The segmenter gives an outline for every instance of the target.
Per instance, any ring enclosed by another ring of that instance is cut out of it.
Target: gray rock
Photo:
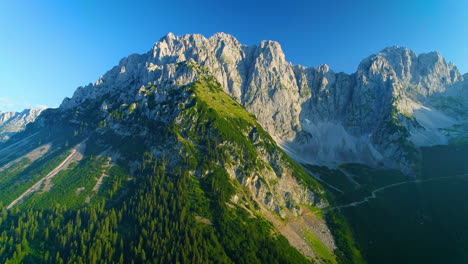
[[[27,109],[21,112],[0,112],[0,142],[4,142],[8,140],[12,136],[17,133],[25,129],[26,125],[32,122],[34,122],[43,110],[44,109]]]
[[[88,98],[95,98],[109,93],[118,94],[122,101],[128,103],[141,99],[140,89],[152,84],[162,91],[193,82],[200,75],[200,71],[207,71],[215,77],[229,94],[244,106],[291,156],[300,162],[331,165],[349,162],[359,162],[374,166],[399,168],[409,172],[412,166],[410,152],[419,146],[447,143],[452,136],[442,131],[466,120],[466,116],[459,114],[465,107],[468,88],[466,75],[462,76],[454,65],[448,62],[437,52],[417,55],[411,50],[400,47],[389,47],[363,60],[354,74],[335,73],[326,65],[308,68],[294,65],[286,61],[280,45],[273,41],[262,41],[259,45],[251,46],[241,45],[232,35],[217,33],[208,39],[199,34],[176,36],[170,33],[158,41],[150,51],[144,54],[134,54],[125,58],[93,84],[78,88],[72,98],[66,98],[60,108],[69,108],[81,104]],[[454,97],[462,97],[461,107],[454,109],[436,103]],[[184,63],[204,66],[196,71],[179,66]]]

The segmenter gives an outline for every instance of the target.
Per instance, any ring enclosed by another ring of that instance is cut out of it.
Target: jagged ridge
[[[26,125],[32,122],[39,116],[43,109],[27,109],[21,112],[0,112],[0,142],[4,142],[8,140],[12,136],[16,133],[21,131],[25,129]]]
[[[273,41],[263,41],[257,46],[244,46],[232,36],[219,32],[208,39],[198,34],[179,36],[169,34],[163,38],[146,54],[135,54],[121,60],[119,64],[93,84],[79,88],[71,99],[65,99],[61,107],[66,108],[78,105],[88,98],[94,98],[112,91],[125,101],[132,101],[136,90],[151,83],[160,87],[174,87],[196,81],[196,76],[180,70],[178,64],[191,61],[203,66],[222,84],[222,88],[258,118],[260,123],[286,151],[298,161],[306,163],[323,163],[330,165],[346,162],[360,162],[375,166],[394,167],[410,172],[414,163],[411,154],[418,150],[412,144],[422,145],[446,143],[449,138],[439,133],[439,128],[459,123],[460,117],[449,118],[450,122],[428,127],[425,108],[433,109],[426,98],[449,90],[457,94],[466,94],[463,84],[465,78],[459,73],[453,64],[448,64],[437,52],[418,55],[406,48],[396,47],[387,48],[363,60],[354,74],[335,73],[326,65],[307,68],[287,62],[279,44]],[[420,121],[414,123],[413,117]],[[418,111],[424,114],[412,114]],[[431,111],[429,119],[433,118]]]

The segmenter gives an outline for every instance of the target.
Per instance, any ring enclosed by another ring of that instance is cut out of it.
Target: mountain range
[[[8,140],[10,136],[14,135],[14,134],[23,130],[26,126],[28,124],[34,121],[44,109],[27,109],[21,112],[0,112],[0,142],[4,142]]]
[[[193,63],[202,66],[216,78],[226,92],[257,118],[259,122],[281,147],[297,160],[306,163],[333,165],[350,162],[358,162],[371,165],[402,169],[410,173],[414,166],[407,155],[416,151],[418,146],[445,144],[465,131],[466,109],[468,85],[467,75],[461,75],[455,66],[448,62],[437,52],[417,55],[409,49],[400,47],[389,47],[363,60],[353,74],[335,73],[326,65],[308,68],[287,62],[280,45],[273,41],[262,41],[259,45],[251,46],[242,45],[233,36],[222,33],[215,34],[208,39],[200,35],[186,35],[177,37],[170,33],[156,43],[148,53],[131,55],[123,59],[95,83],[79,88],[71,99],[65,99],[61,108],[71,108],[90,98],[96,98],[110,92],[118,93],[122,103],[130,103],[137,99],[138,90],[153,84],[164,90],[193,82],[198,75],[177,68],[182,63]]]
[[[265,41],[253,46],[242,45],[231,35],[218,33],[209,38],[196,34],[176,36],[170,33],[158,41],[147,53],[129,55],[95,82],[79,88],[56,109],[26,110],[21,113],[0,113],[0,134],[5,142],[0,147],[0,198],[7,216],[0,224],[0,230],[11,230],[24,225],[20,231],[8,233],[0,239],[15,241],[0,248],[0,261],[89,263],[138,262],[244,263],[363,263],[365,258],[350,226],[339,210],[366,202],[380,189],[420,179],[426,159],[424,148],[466,141],[468,126],[468,74],[463,75],[437,52],[417,55],[405,47],[389,47],[363,60],[354,74],[335,73],[326,65],[309,68],[288,63],[278,42]],[[47,234],[37,232],[37,226],[48,229]],[[48,239],[59,246],[48,246]]]

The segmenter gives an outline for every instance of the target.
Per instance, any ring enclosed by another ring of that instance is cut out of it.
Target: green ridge
[[[240,163],[239,173],[246,175],[269,166],[280,175],[281,168],[259,159],[259,149],[278,157],[281,166],[288,169],[305,184],[324,197],[324,192],[321,186],[278,148],[272,139],[246,110],[222,90],[219,84],[206,77],[190,86],[182,87],[171,93],[177,104],[166,104],[176,114],[173,122],[167,125],[149,120],[141,114],[140,103],[130,104],[129,110],[121,111],[115,106],[110,106],[110,116],[90,116],[102,105],[98,101],[86,103],[86,108],[66,112],[46,111],[43,118],[48,125],[40,141],[56,138],[57,147],[48,154],[11,177],[15,180],[25,176],[27,172],[38,171],[30,182],[41,178],[66,156],[67,147],[88,138],[88,149],[83,160],[58,174],[52,181],[54,185],[49,192],[33,194],[19,206],[7,211],[3,208],[0,217],[0,263],[133,263],[275,263],[309,263],[313,262],[294,249],[256,209],[258,205],[237,181],[230,179],[224,166]],[[92,194],[91,190],[102,173],[105,160],[95,156],[110,147],[123,156],[122,162],[111,168],[99,191],[88,204],[84,199]],[[127,124],[133,135],[122,137],[108,130],[112,122]],[[150,148],[166,144],[167,152],[154,158],[149,152]],[[18,189],[0,194],[0,198],[8,202],[27,185]],[[138,137],[138,127],[151,128],[152,134],[146,137]],[[240,194],[242,207],[232,204],[230,200],[234,193]],[[333,258],[315,242],[311,240],[324,259]],[[141,164],[131,173],[128,164],[136,161]],[[67,129],[58,129],[63,121]],[[79,195],[75,192],[81,187],[85,188]],[[147,104],[153,108],[158,106],[153,103]],[[60,134],[54,135],[54,126]],[[199,222],[201,216],[206,222]]]

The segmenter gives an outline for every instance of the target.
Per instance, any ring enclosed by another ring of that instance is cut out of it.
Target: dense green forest
[[[231,185],[227,184],[226,173],[221,169],[214,172],[200,182],[186,171],[167,171],[163,162],[146,158],[140,174],[143,175],[130,187],[131,191],[123,200],[122,196],[102,202],[72,210],[59,206],[53,206],[49,209],[6,210],[2,208],[0,220],[0,262],[5,263],[234,263],[308,263],[309,261],[289,245],[286,239],[276,233],[272,233],[272,226],[259,216],[253,218],[245,211],[239,208],[232,210],[226,206],[226,197],[233,191]]]

